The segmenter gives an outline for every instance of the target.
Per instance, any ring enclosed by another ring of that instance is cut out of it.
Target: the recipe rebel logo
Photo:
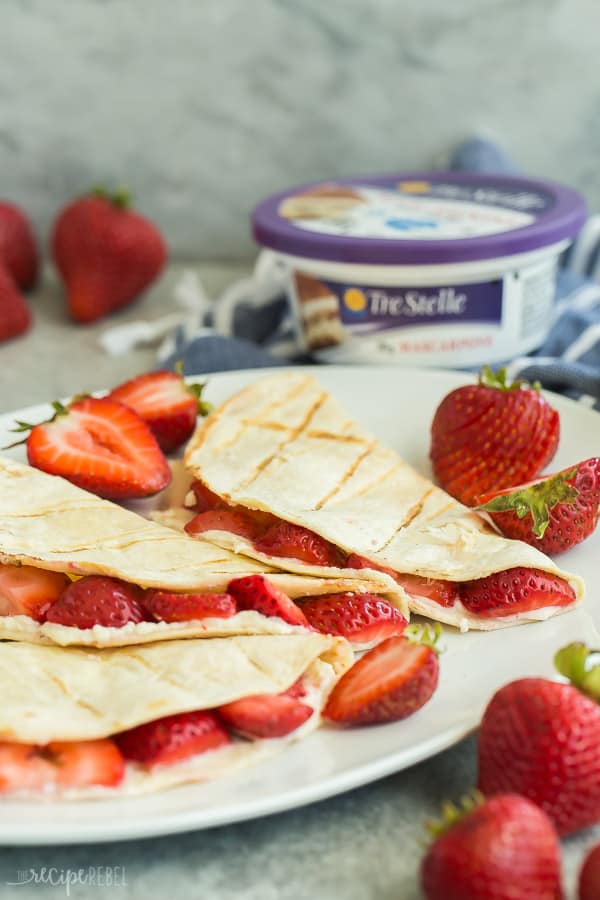
[[[70,897],[72,889],[77,886],[92,887],[114,889],[128,886],[124,866],[90,866],[76,869],[68,868],[50,867],[30,868],[16,871],[16,880],[5,881],[7,886],[38,885],[49,885],[53,887],[64,887],[66,897]]]

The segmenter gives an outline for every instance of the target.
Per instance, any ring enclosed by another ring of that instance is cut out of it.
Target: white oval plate
[[[51,844],[108,841],[161,835],[231,823],[281,811],[323,799],[390,774],[429,757],[459,741],[476,727],[490,695],[505,682],[526,675],[552,675],[552,653],[570,640],[584,640],[600,647],[600,589],[597,576],[600,551],[600,532],[561,558],[561,566],[585,576],[589,592],[582,608],[548,621],[489,633],[459,634],[447,628],[444,637],[446,651],[442,654],[440,685],[432,700],[420,711],[403,722],[347,731],[323,728],[275,759],[211,784],[186,786],[146,797],[75,803],[1,801],[0,834],[1,844]],[[470,378],[460,373],[393,368],[323,367],[313,369],[327,389],[335,393],[355,417],[424,473],[430,474],[428,459],[429,426],[434,410],[446,392]],[[551,401],[560,412],[562,433],[559,451],[551,466],[554,470],[600,453],[600,416],[586,407],[552,394]],[[218,403],[266,372],[258,370],[210,375],[206,398]],[[0,447],[15,439],[9,432],[16,418],[36,422],[47,416],[50,407],[40,406],[0,416]],[[24,448],[14,448],[9,455],[24,460]]]

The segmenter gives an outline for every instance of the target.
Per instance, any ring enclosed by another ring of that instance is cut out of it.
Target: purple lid
[[[444,171],[423,171],[362,178],[343,178],[301,186],[269,197],[255,208],[252,215],[253,234],[259,243],[274,250],[293,256],[352,263],[401,265],[447,263],[488,259],[518,254],[555,244],[576,235],[586,218],[586,206],[582,197],[576,190],[548,181],[519,177]]]

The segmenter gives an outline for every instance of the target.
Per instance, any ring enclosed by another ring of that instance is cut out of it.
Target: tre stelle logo
[[[366,315],[368,308],[368,303],[366,295],[360,288],[354,287],[350,287],[345,290],[343,296],[343,302],[345,308],[351,316],[358,318],[362,318]]]

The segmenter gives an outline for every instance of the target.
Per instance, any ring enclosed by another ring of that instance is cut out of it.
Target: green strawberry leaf
[[[554,657],[554,664],[558,672],[569,680],[575,687],[600,704],[600,664],[590,665],[590,659],[599,652],[590,649],[583,642],[573,642],[558,650]]]
[[[570,504],[576,502],[580,492],[570,482],[575,476],[579,467],[575,466],[568,470],[565,470],[531,485],[498,495],[485,503],[479,505],[476,509],[491,512],[501,512],[514,511],[518,518],[522,519],[530,514],[533,521],[533,532],[537,538],[542,539],[550,521],[550,510],[559,504]]]
[[[521,379],[510,382],[507,381],[507,370],[505,366],[501,368],[494,373],[489,366],[484,365],[479,375],[478,382],[480,385],[502,391],[518,390],[522,388],[532,389],[538,391],[542,389],[539,380],[530,385],[527,381]]]

